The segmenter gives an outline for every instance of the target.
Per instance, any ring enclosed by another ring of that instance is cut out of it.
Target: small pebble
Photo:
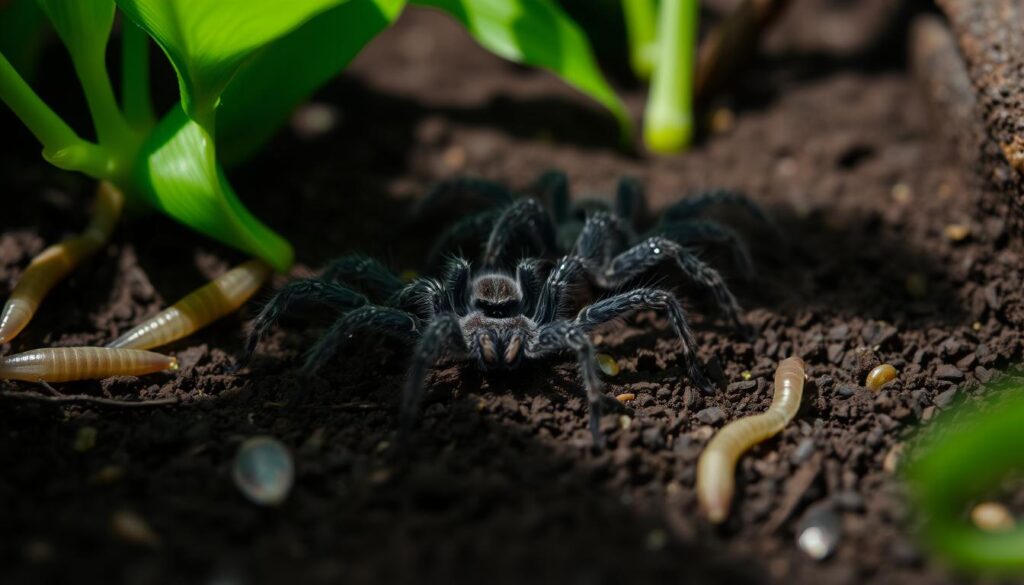
[[[741,373],[741,377],[745,380],[750,380],[752,376],[751,372],[746,370]]]
[[[901,204],[905,204],[910,202],[912,198],[912,190],[910,186],[905,183],[896,183],[891,190],[891,196],[894,201]]]
[[[635,400],[636,396],[634,393],[622,393],[615,397],[619,402],[626,403]]]
[[[125,473],[125,468],[117,465],[107,465],[102,468],[91,478],[91,483],[99,485],[105,485],[114,483],[122,479]]]
[[[608,376],[615,376],[621,371],[616,360],[607,354],[599,353],[596,357],[599,368]]]
[[[898,443],[892,447],[886,455],[883,461],[883,470],[891,474],[896,472],[902,460],[904,448],[904,444]]]
[[[890,364],[883,364],[876,367],[870,371],[866,378],[865,385],[868,389],[874,392],[880,391],[883,386],[896,378],[898,374],[897,370]]]
[[[993,533],[1007,532],[1013,530],[1016,526],[1015,520],[1013,516],[1005,506],[999,503],[990,501],[977,504],[971,511],[970,516],[971,520],[977,528],[983,531]]]
[[[332,105],[320,102],[310,102],[297,108],[291,119],[291,126],[296,135],[303,139],[311,139],[329,133],[337,124],[339,116],[337,111]]]
[[[143,518],[130,510],[118,510],[111,516],[111,529],[114,535],[127,542],[158,548],[161,544],[161,539]]]
[[[78,452],[85,452],[94,448],[97,441],[98,431],[95,427],[89,426],[83,426],[78,429],[73,444],[73,449]]]
[[[797,525],[797,546],[811,558],[818,561],[824,560],[833,553],[841,538],[841,524],[839,518],[828,504],[817,504],[808,509]]]
[[[696,415],[697,420],[707,425],[715,424],[723,420],[726,416],[723,410],[718,407],[709,407],[699,411]]]
[[[631,417],[624,415],[620,415],[618,419],[619,427],[624,430],[629,429],[632,423]]]
[[[715,110],[711,117],[710,127],[713,133],[718,134],[723,134],[727,133],[734,127],[735,121],[735,115],[731,109],[724,107],[720,107]]]
[[[949,224],[943,230],[944,236],[951,241],[958,242],[965,240],[971,233],[970,227],[963,224]]]
[[[278,505],[285,500],[291,489],[294,479],[294,465],[288,448],[275,438],[267,436],[257,436],[247,440],[240,446],[235,459],[233,470],[233,479],[244,495],[253,502],[260,505]]]

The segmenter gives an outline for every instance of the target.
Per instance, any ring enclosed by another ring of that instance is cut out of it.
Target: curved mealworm
[[[123,193],[110,182],[102,181],[98,187],[92,218],[86,229],[80,234],[47,248],[32,260],[22,275],[0,314],[0,343],[11,341],[27,326],[45,296],[55,284],[85,259],[104,245],[109,238],[122,212],[124,200]]]
[[[772,403],[765,413],[741,418],[728,424],[717,433],[708,444],[698,461],[696,485],[697,496],[701,507],[711,522],[721,523],[727,516],[735,488],[734,470],[739,457],[750,448],[780,432],[797,413],[801,399],[805,377],[805,364],[799,357],[790,357],[780,363],[775,374],[775,387]]]
[[[128,331],[107,345],[108,348],[148,349],[169,343],[187,336],[214,321],[236,310],[258,290],[271,274],[272,268],[262,261],[256,259],[245,262],[189,294],[175,304]]]
[[[0,379],[19,380],[33,382],[62,382],[125,375],[135,376],[168,370],[177,370],[178,364],[176,358],[152,352],[130,349],[117,349],[94,347],[63,347],[59,348],[41,348],[0,358]]]

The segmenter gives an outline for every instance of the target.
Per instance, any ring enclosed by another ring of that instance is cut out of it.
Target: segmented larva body
[[[115,349],[96,347],[63,347],[37,349],[0,358],[0,379],[19,380],[33,382],[63,382],[126,375],[135,376],[168,370],[178,370],[177,358],[147,351],[128,349]]]
[[[761,414],[741,418],[725,426],[712,438],[698,461],[696,487],[698,500],[702,509],[712,523],[723,522],[728,513],[735,487],[734,470],[740,456],[753,446],[779,433],[797,413],[800,404],[805,378],[805,364],[799,357],[791,357],[782,361],[776,370],[773,400],[767,411]]]
[[[124,200],[122,192],[108,182],[104,181],[99,184],[92,219],[84,232],[47,248],[33,259],[22,275],[0,314],[0,343],[11,341],[27,326],[45,296],[53,286],[87,257],[94,253],[107,242],[121,214]]]
[[[269,265],[259,260],[250,260],[229,271],[188,295],[167,309],[138,325],[106,346],[112,348],[147,349],[163,345],[187,336],[210,323],[236,310],[258,290],[271,274],[272,270]]]

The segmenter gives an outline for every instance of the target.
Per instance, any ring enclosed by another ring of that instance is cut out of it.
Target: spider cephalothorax
[[[404,427],[413,424],[429,368],[443,355],[470,361],[481,370],[509,370],[526,361],[564,352],[575,354],[588,400],[591,432],[600,441],[598,422],[604,405],[622,406],[603,393],[594,347],[588,335],[594,328],[637,311],[654,310],[666,315],[681,343],[681,353],[689,380],[706,393],[714,392],[698,365],[695,340],[680,302],[670,291],[645,285],[629,289],[628,284],[663,262],[676,267],[694,282],[710,291],[720,309],[734,325],[743,327],[742,312],[720,276],[676,241],[659,234],[640,239],[623,216],[630,200],[621,194],[617,212],[594,208],[577,223],[567,200],[555,205],[556,217],[567,216],[557,223],[536,199],[526,198],[470,218],[464,225],[483,223],[489,228],[480,269],[461,257],[451,258],[441,278],[420,278],[406,285],[377,261],[363,256],[346,256],[331,263],[319,277],[290,281],[271,299],[256,318],[247,349],[250,356],[262,336],[298,301],[314,301],[334,307],[341,315],[309,351],[302,372],[311,376],[334,356],[340,343],[360,329],[397,336],[413,345],[401,410]],[[621,290],[580,307],[575,291],[588,283],[604,291]],[[570,229],[575,241],[553,262],[552,254],[562,249],[557,242],[561,229],[563,239]],[[508,259],[530,249],[539,253],[543,260],[519,259],[513,264]],[[491,184],[469,182],[462,186],[494,194]],[[542,180],[557,182],[557,174]]]

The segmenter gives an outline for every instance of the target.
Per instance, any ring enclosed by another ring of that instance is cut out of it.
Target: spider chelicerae
[[[578,289],[588,284],[602,291],[620,290],[662,263],[677,267],[690,281],[708,290],[727,320],[744,329],[741,309],[719,274],[677,241],[665,235],[652,235],[638,240],[629,213],[642,207],[642,197],[631,180],[620,185],[617,210],[594,205],[587,207],[570,206],[562,174],[546,174],[537,182],[554,190],[555,213],[549,214],[539,200],[529,197],[508,201],[494,201],[498,206],[459,223],[442,238],[460,237],[483,226],[488,231],[479,268],[461,256],[450,258],[441,278],[420,277],[407,285],[378,261],[362,255],[345,256],[330,263],[320,276],[293,280],[280,289],[255,317],[246,348],[246,359],[253,354],[261,338],[293,307],[312,301],[338,310],[339,317],[308,351],[301,373],[312,376],[334,356],[340,345],[360,329],[393,336],[413,346],[400,409],[401,426],[407,431],[415,422],[429,368],[444,355],[471,361],[483,371],[512,370],[524,362],[566,352],[575,354],[588,403],[590,428],[596,444],[602,443],[599,421],[605,407],[623,409],[619,402],[603,393],[595,349],[588,334],[597,327],[638,311],[655,310],[666,315],[681,343],[681,356],[689,379],[706,394],[715,392],[698,365],[695,340],[685,312],[675,294],[663,288],[641,286],[611,294],[578,308]],[[567,246],[563,242],[571,236],[574,243],[555,261],[545,260]],[[538,254],[511,263],[510,258],[528,251]],[[694,199],[690,205],[697,209],[708,204]],[[479,183],[486,192],[493,184]]]

